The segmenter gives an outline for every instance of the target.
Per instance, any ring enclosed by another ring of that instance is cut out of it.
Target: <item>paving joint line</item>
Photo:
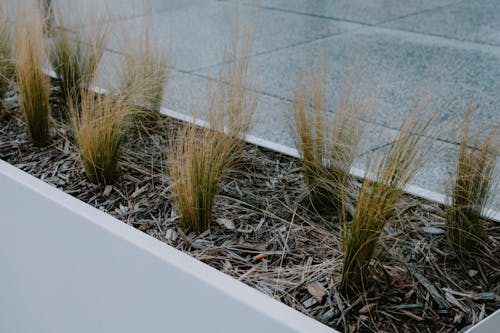
[[[367,150],[357,155],[357,158],[365,156],[380,150],[388,147],[392,145],[396,142],[395,138],[394,140],[391,140],[391,141],[384,144],[378,145]]]
[[[245,87],[245,90],[247,90],[257,94],[272,98],[292,104],[293,104],[293,101],[285,97],[284,97],[249,87]],[[355,118],[359,121],[363,122],[367,124],[379,126],[389,130],[398,131],[399,133],[400,127],[389,126],[383,123],[371,120],[368,120],[360,118]],[[203,79],[208,80],[215,82],[221,82],[227,85],[228,83],[219,80],[199,73],[185,73],[188,75],[195,76]],[[433,138],[429,136],[423,136],[423,137],[444,143],[455,145],[459,143],[454,141],[443,138],[437,137],[439,138]],[[330,113],[335,113],[334,109],[327,108],[329,109],[322,109],[322,111]]]
[[[391,22],[410,17],[419,15],[430,11],[439,10],[444,8],[453,6],[464,2],[469,0],[458,0],[460,1],[455,1],[447,4],[431,8],[427,8],[413,13],[409,13],[396,18],[392,18],[384,21],[382,21],[374,25],[378,26]]]
[[[255,7],[269,10],[283,12],[287,13],[294,14],[316,18],[325,19],[335,21],[348,23],[366,26],[374,26],[375,24],[368,23],[364,22],[331,16],[320,15],[316,14],[309,13],[282,8],[270,6],[262,5],[253,5],[248,3],[244,3],[245,6]]]
[[[351,33],[355,31],[361,30],[365,27],[355,27],[355,28],[340,32],[331,34],[324,35],[317,38],[299,42],[294,43],[287,46],[279,47],[279,48],[262,51],[251,55],[246,58],[252,58],[273,53],[289,49],[296,47],[302,46],[320,41],[345,34]],[[226,62],[218,62],[218,63],[205,66],[191,70],[188,70],[187,73],[194,74],[203,70],[218,66],[229,64],[235,61],[230,61]]]
[[[200,73],[187,71],[177,68],[173,66],[168,66],[168,68],[182,74],[193,76],[207,80],[215,82],[220,82],[224,84],[228,85],[229,83]],[[264,96],[276,99],[288,103],[293,104],[293,100],[288,98],[277,95],[249,87],[244,87],[244,89],[253,93]],[[400,127],[395,127],[379,122],[360,118],[356,118],[356,120],[363,122],[367,124],[379,126],[389,130],[398,131],[400,130]],[[433,140],[449,144],[456,145],[459,143],[454,141],[437,137],[439,138],[433,138]],[[122,52],[110,49],[106,49],[108,52],[123,56]],[[328,108],[329,109],[323,109],[321,110],[328,113],[332,113],[336,112],[332,109]],[[431,137],[427,136],[423,136],[430,139]],[[86,42],[78,41],[81,43],[85,43]],[[215,66],[215,65],[207,67],[207,68]]]
[[[450,42],[456,42],[463,43],[480,46],[487,47],[495,48],[500,50],[500,45],[494,44],[487,42],[462,39],[456,37],[448,36],[441,34],[425,32],[425,33],[409,29],[403,28],[396,28],[384,26],[376,26],[376,28],[398,32],[415,34],[437,38],[445,39]]]
[[[479,42],[461,39],[449,36],[431,33],[427,33],[406,29],[390,27],[384,27],[381,25],[388,23],[434,10],[449,7],[466,2],[468,0],[464,0],[455,2],[432,8],[423,9],[423,10],[382,21],[375,23],[370,23],[351,20],[330,16],[326,16],[285,9],[276,7],[268,6],[252,5],[247,3],[243,5],[257,7],[264,9],[291,13],[301,15],[320,18],[335,21],[360,25],[361,27],[346,31],[343,33],[348,33],[352,31],[362,30],[364,28],[382,28],[387,30],[411,33],[420,35],[422,36],[437,37],[453,41],[473,44],[497,48],[500,48],[499,45],[483,42]]]

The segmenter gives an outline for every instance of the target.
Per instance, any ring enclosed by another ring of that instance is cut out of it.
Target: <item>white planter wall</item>
[[[31,176],[0,160],[0,332],[11,333],[104,332],[108,333],[145,332],[228,332],[255,333],[305,332],[331,333],[335,331],[300,313],[188,256]]]
[[[488,317],[471,328],[464,333],[493,333],[500,332],[500,310],[497,310],[492,314]]]
[[[114,333],[141,332],[274,333],[288,332],[321,333],[334,333],[335,331],[169,246],[72,197],[0,160],[0,332],[19,333],[99,332]],[[500,331],[500,309],[470,330],[466,333],[491,333]]]

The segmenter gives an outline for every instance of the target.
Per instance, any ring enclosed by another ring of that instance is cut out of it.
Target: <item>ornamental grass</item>
[[[13,45],[13,38],[10,25],[7,19],[7,14],[5,6],[0,6],[0,107],[1,107],[3,99],[12,80],[15,73],[15,68],[13,58],[14,54]]]
[[[100,16],[93,13],[85,15],[85,19],[78,18],[59,11],[56,16],[57,18],[58,28],[51,28],[52,41],[49,54],[52,67],[56,75],[61,89],[66,100],[74,102],[83,94],[82,90],[90,87],[90,85],[94,80],[98,70],[100,62],[106,46],[108,37],[108,30],[104,26],[98,24]],[[81,12],[77,8],[76,12]]]
[[[239,27],[235,24],[229,47],[225,52],[223,68],[219,74],[219,82],[208,87],[208,101],[207,105],[209,126],[202,128],[197,127],[193,124],[184,126],[169,144],[169,175],[172,180],[171,191],[174,206],[180,217],[180,223],[183,229],[200,233],[208,229],[212,220],[214,208],[221,182],[240,159],[245,145],[245,138],[250,128],[251,120],[256,108],[256,98],[244,88],[248,81],[248,63],[252,48],[254,36],[254,27],[250,25],[245,25],[242,40],[238,39]]]
[[[428,157],[432,140],[437,134],[433,124],[439,112],[433,112],[431,116],[426,115],[429,108],[430,99],[425,99],[407,111],[407,115],[400,128],[398,136],[388,151],[377,161],[371,161],[367,168],[356,203],[352,222],[345,224],[341,234],[343,253],[343,264],[339,289],[345,293],[358,292],[366,289],[369,277],[374,263],[379,258],[376,254],[378,249],[380,237],[386,225],[394,219],[397,205],[402,197],[404,188],[413,178],[421,168]]]
[[[451,202],[446,208],[446,229],[448,242],[453,249],[462,254],[467,254],[481,247],[485,234],[486,222],[482,217],[493,193],[492,188],[494,184],[494,172],[498,151],[498,136],[493,132],[488,133],[482,138],[477,134],[471,133],[470,125],[473,108],[469,106],[462,126],[455,172],[453,176],[450,196]]]
[[[46,146],[50,140],[50,107],[49,103],[50,83],[49,79],[45,74],[42,69],[44,67],[48,52],[47,40],[44,31],[44,20],[39,8],[35,5],[24,2],[22,8],[19,10],[16,22],[15,48],[16,60],[15,70],[21,110],[23,114],[29,136],[32,142],[36,146]]]
[[[352,91],[352,86],[348,81],[344,85],[344,89],[332,119],[328,120],[326,107],[325,86],[326,70],[323,69],[305,77],[297,86],[294,93],[294,137],[301,156],[302,170],[312,206],[321,211],[325,211],[331,215],[337,214],[339,220],[344,221],[349,210],[352,214],[352,203],[354,191],[353,182],[350,171],[358,151],[358,146],[364,131],[364,126],[360,120],[365,113],[367,104],[365,100],[355,97]]]

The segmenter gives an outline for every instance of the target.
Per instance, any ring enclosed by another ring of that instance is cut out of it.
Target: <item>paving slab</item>
[[[222,62],[224,48],[230,36],[232,19],[235,8],[231,3],[223,2],[209,2],[204,6],[193,6],[154,14],[152,20],[152,39],[158,42],[161,47],[171,46],[174,59],[174,67],[183,71],[191,71],[207,67]],[[245,18],[254,17],[256,29],[254,45],[254,54],[261,54],[334,35],[346,31],[359,28],[359,25],[345,22],[337,22],[284,12],[279,12],[242,6],[239,15],[241,23],[245,23]],[[132,29],[142,29],[144,22],[142,17],[117,21],[107,26],[111,31],[112,35],[110,39],[109,48],[118,51],[126,51],[127,46],[122,46],[121,40],[124,33]]]
[[[294,140],[292,134],[292,124],[293,104],[288,101],[265,95],[257,94],[258,102],[258,107],[253,119],[253,125],[250,134],[254,135],[258,137],[290,147],[295,147]],[[164,106],[172,110],[184,113],[204,119],[207,111],[206,104],[207,86],[214,83],[214,81],[195,75],[183,73],[177,73],[169,82],[164,97]],[[365,132],[358,149],[360,154],[372,150],[376,149],[393,141],[397,135],[397,131],[378,125],[364,122],[365,128]],[[331,121],[333,113],[329,112],[326,116],[327,121]]]
[[[4,5],[10,19],[14,20],[17,12],[25,2],[33,4],[37,4],[47,12],[54,21],[56,26],[58,25],[58,17],[61,13],[64,16],[66,28],[76,29],[89,24],[88,18],[92,17],[94,23],[103,23],[121,20],[137,18],[144,16],[149,9],[153,13],[158,13],[192,6],[205,5],[210,2],[215,2],[218,0],[104,0],[25,0],[21,1],[17,0],[2,0],[0,4],[0,8]]]
[[[50,2],[57,14],[58,10],[66,14],[76,13],[79,17],[84,17],[88,15],[97,13],[102,15],[101,21],[112,21],[140,17],[144,15],[146,11],[150,9],[152,13],[156,13],[201,5],[205,5],[211,2],[216,2],[216,0],[127,0],[75,0],[36,0],[41,1]]]
[[[472,1],[464,1],[454,4],[389,22],[383,25],[385,27],[442,36],[460,40],[496,45],[500,46],[500,1],[496,0],[476,0]]]
[[[124,73],[123,60],[123,55],[107,50],[103,54],[99,67],[98,74],[94,82],[96,86],[106,89],[118,89],[121,82],[122,74]]]
[[[440,122],[452,121],[459,124],[463,117],[463,111],[472,99],[481,104],[481,108],[474,114],[473,125],[475,129],[491,129],[500,124],[500,101],[498,93],[500,89],[500,48],[493,46],[479,46],[464,42],[451,41],[443,38],[370,27],[344,33],[336,36],[263,55],[253,57],[250,67],[255,89],[270,95],[292,101],[294,84],[304,71],[308,71],[324,58],[329,62],[327,95],[330,109],[334,109],[345,78],[353,72],[358,90],[372,95],[371,108],[367,117],[368,121],[398,130],[406,113],[420,96],[434,95],[436,109],[440,108],[441,102],[450,101],[440,117]],[[444,136],[445,139],[452,140],[452,136]]]
[[[215,84],[215,81],[195,75],[184,73],[178,73],[169,82],[165,91],[163,104],[166,108],[205,120],[207,113],[207,86]],[[292,103],[268,96],[259,95],[257,109],[254,119],[251,134],[287,146],[294,147],[294,142],[290,132],[290,115],[293,109]],[[270,132],[268,126],[262,125],[272,123],[274,128]]]
[[[314,1],[306,0],[262,0],[258,1],[248,1],[248,3],[259,5],[263,7],[286,11],[298,12],[308,15],[344,20],[367,24],[375,24],[392,20],[421,12],[427,11],[457,2],[459,0],[358,0],[318,0]]]

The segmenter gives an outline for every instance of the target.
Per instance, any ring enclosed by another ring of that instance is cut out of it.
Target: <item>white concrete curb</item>
[[[498,332],[500,329],[500,309],[499,309],[492,314],[475,325],[463,333],[491,333]]]
[[[300,158],[300,154],[297,149],[286,146],[251,135],[248,135],[246,139],[249,143],[296,158]],[[404,191],[409,194],[428,200],[441,204],[445,204],[450,202],[449,197],[446,196],[440,193],[434,192],[415,185],[410,185],[405,187]],[[172,118],[187,122],[194,122],[200,126],[208,126],[208,123],[202,120],[196,119],[188,115],[161,107],[161,113]],[[490,209],[486,209],[483,216],[493,220],[496,222],[500,222],[500,212]],[[353,167],[350,171],[350,174],[358,178],[365,178],[365,171],[361,169]]]

